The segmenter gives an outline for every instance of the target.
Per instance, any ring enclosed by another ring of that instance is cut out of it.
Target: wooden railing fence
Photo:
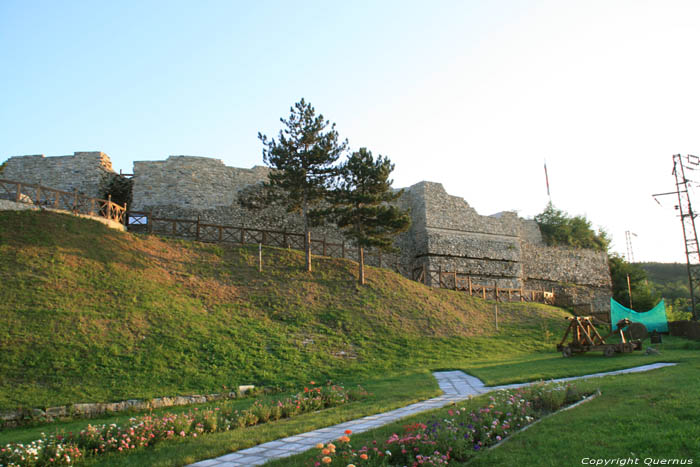
[[[213,243],[258,244],[303,250],[304,246],[304,235],[300,233],[211,224],[195,220],[163,218],[154,217],[151,212],[137,211],[128,211],[126,217],[126,224],[129,230],[140,230],[150,233],[166,236],[187,238],[198,241]],[[466,274],[455,271],[431,270],[423,266],[412,271],[411,279],[428,285],[437,284],[441,287],[468,292],[472,296],[494,299],[501,301],[519,301],[553,303],[554,291],[501,288],[494,282],[491,286]],[[324,239],[311,239],[312,253],[318,255],[351,259],[356,260],[359,256],[358,248],[344,241],[340,243],[330,242]],[[365,250],[365,263],[390,268],[402,273],[400,264],[391,261],[379,250]]]
[[[74,213],[106,218],[121,223],[125,223],[126,206],[121,206],[111,201],[111,195],[108,200],[88,197],[77,193],[77,191],[69,192],[46,187],[39,185],[0,179],[0,198],[21,203],[25,203],[52,209],[70,211]]]
[[[454,270],[450,271],[441,269],[433,270],[424,265],[412,270],[412,279],[427,285],[467,292],[471,296],[479,297],[485,299],[493,299],[497,301],[507,301],[536,302],[550,304],[554,304],[554,291],[538,290],[532,290],[521,288],[513,288],[499,287],[496,281],[489,284],[482,278],[475,279],[471,275]]]
[[[126,217],[129,230],[144,230],[150,233],[167,236],[189,238],[197,241],[213,243],[257,244],[302,250],[304,249],[304,234],[292,232],[213,224],[206,223],[199,220],[190,220],[153,217],[151,213],[140,211],[129,211]],[[312,254],[340,258],[357,259],[360,255],[357,247],[344,241],[340,243],[330,242],[324,237],[320,239],[311,238],[311,248]],[[390,261],[386,254],[382,254],[381,250],[373,250],[365,249],[364,255],[366,264],[374,266],[400,269],[400,265]]]

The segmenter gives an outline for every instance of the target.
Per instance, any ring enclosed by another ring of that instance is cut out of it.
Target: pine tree
[[[408,229],[410,222],[409,214],[388,203],[401,196],[401,192],[393,192],[391,188],[392,180],[388,179],[395,166],[387,158],[379,155],[376,160],[366,148],[361,148],[358,152],[354,152],[339,169],[339,179],[330,199],[332,216],[338,227],[342,229],[345,236],[354,241],[359,246],[359,284],[364,285],[365,281],[364,266],[364,247],[375,247],[388,251],[393,250],[393,236]]]
[[[288,212],[301,214],[304,224],[304,244],[307,271],[311,272],[311,248],[310,227],[324,223],[324,210],[318,208],[326,197],[336,171],[334,164],[347,147],[347,141],[340,142],[334,123],[329,126],[329,121],[324,119],[323,114],[316,115],[314,108],[302,98],[291,110],[289,119],[279,119],[285,126],[279,133],[277,140],[258,133],[258,137],[264,146],[263,157],[265,164],[272,168],[267,182],[263,184],[263,197],[266,203],[275,202],[285,207]],[[241,200],[242,205],[255,206],[256,202],[249,200]]]

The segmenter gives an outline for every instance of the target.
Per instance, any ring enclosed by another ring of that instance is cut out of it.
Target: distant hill
[[[649,262],[645,263],[634,263],[643,269],[647,274],[648,279],[656,291],[657,291],[668,301],[679,299],[689,299],[690,295],[688,285],[688,280],[687,265],[684,263],[668,263]]]

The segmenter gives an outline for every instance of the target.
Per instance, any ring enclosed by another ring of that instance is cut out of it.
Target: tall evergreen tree
[[[335,123],[331,124],[320,114],[316,115],[314,107],[303,98],[290,109],[291,113],[289,119],[279,119],[285,126],[279,133],[277,140],[258,133],[258,137],[263,145],[263,161],[272,169],[267,182],[263,184],[263,197],[266,203],[275,202],[285,207],[287,211],[301,214],[304,224],[304,244],[307,271],[311,272],[311,250],[310,227],[323,223],[325,210],[319,209],[319,204],[325,199],[335,173],[334,164],[347,147],[347,141],[340,142],[338,133],[335,129]],[[241,201],[243,205],[254,207],[256,203],[249,199]]]
[[[376,160],[366,148],[361,148],[358,152],[354,152],[339,169],[340,176],[331,198],[333,218],[336,223],[343,231],[344,235],[355,242],[359,248],[359,276],[358,281],[362,286],[365,282],[364,265],[364,247],[375,247],[385,250],[392,250],[393,236],[409,228],[410,218],[407,213],[388,203],[398,198],[402,192],[392,192],[389,176],[395,167],[388,158],[378,156]]]

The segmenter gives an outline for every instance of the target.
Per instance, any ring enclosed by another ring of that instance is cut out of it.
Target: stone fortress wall
[[[462,198],[449,195],[440,183],[421,182],[405,189],[397,204],[404,209],[410,209],[412,224],[409,230],[396,238],[397,255],[383,255],[382,265],[390,265],[408,277],[423,267],[470,274],[474,282],[508,288],[555,290],[558,305],[592,304],[595,312],[609,311],[611,281],[605,253],[588,250],[545,246],[535,221],[519,218],[515,212],[504,212],[489,216],[481,216]],[[132,210],[151,212],[154,217],[196,219],[209,223],[301,233],[303,227],[300,216],[289,214],[277,206],[259,212],[248,211],[238,205],[240,191],[266,180],[269,169],[261,166],[245,169],[229,167],[217,159],[187,156],[170,156],[164,161],[134,161]],[[100,151],[61,157],[25,156],[10,159],[1,178],[40,183],[47,186],[63,189],[77,189],[90,196],[96,196],[100,178],[106,172],[112,172],[110,159]],[[339,243],[345,239],[333,225],[312,230],[312,238]],[[369,254],[367,264],[376,264],[376,258]]]
[[[102,198],[101,191],[104,176],[115,176],[111,161],[107,154],[100,152],[76,152],[72,155],[53,157],[46,157],[42,155],[32,155],[13,157],[8,160],[0,178],[32,184],[37,184],[47,187],[67,191],[77,190],[79,194],[95,198]]]

